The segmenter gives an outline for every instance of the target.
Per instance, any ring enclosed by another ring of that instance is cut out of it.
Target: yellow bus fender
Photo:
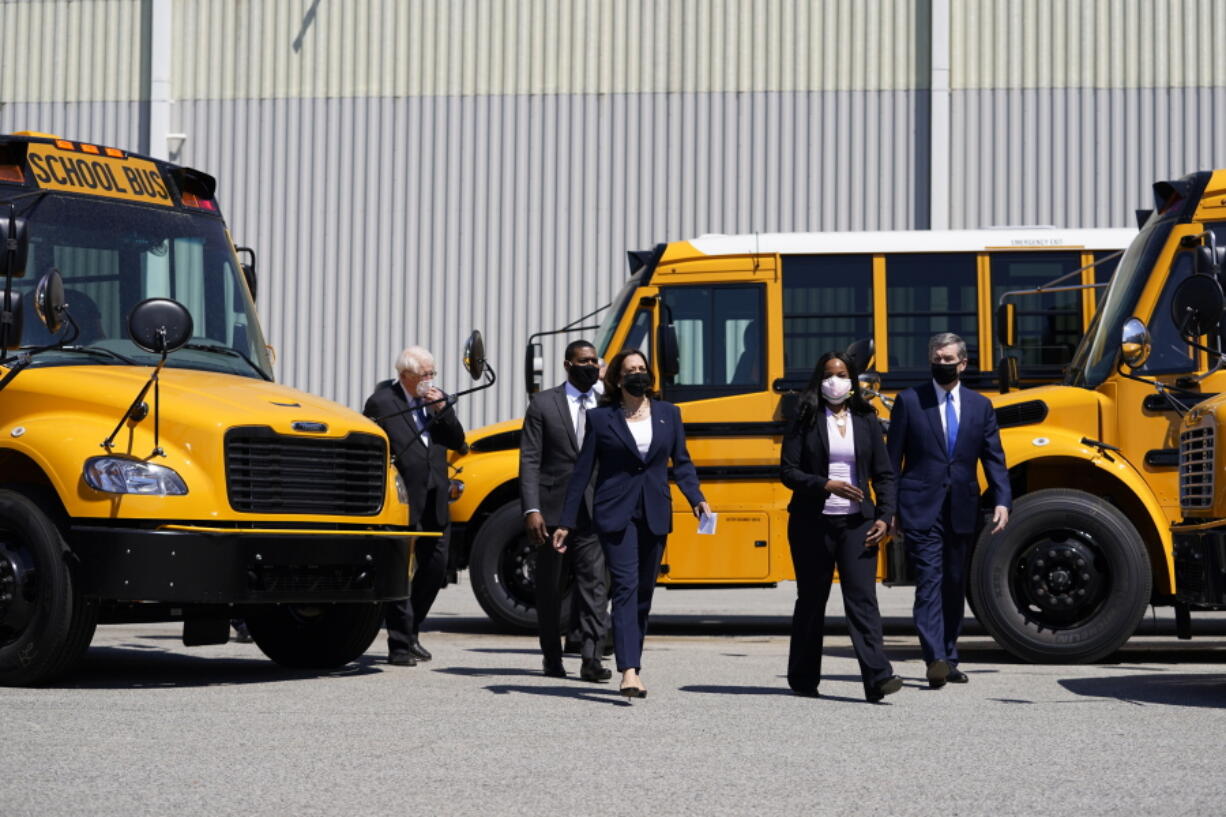
[[[1123,484],[1139,502],[1150,518],[1157,532],[1162,550],[1161,559],[1166,568],[1164,576],[1154,576],[1154,589],[1169,594],[1174,594],[1174,571],[1172,545],[1171,522],[1146,481],[1119,452],[1102,452],[1098,448],[1082,443],[1080,435],[1063,431],[1052,431],[1036,426],[1001,430],[1002,444],[1007,454],[1007,464],[1010,469],[1044,459],[1073,459],[1085,462],[1105,472]],[[1151,561],[1156,562],[1155,555],[1151,553]]]

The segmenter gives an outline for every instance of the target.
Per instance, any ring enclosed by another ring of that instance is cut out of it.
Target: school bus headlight
[[[167,467],[135,460],[117,457],[101,456],[91,458],[85,462],[83,475],[86,482],[91,488],[102,492],[120,494],[163,495],[186,495],[188,491],[183,479],[173,470]]]
[[[409,500],[408,499],[407,488],[401,475],[398,472],[394,474],[394,482],[398,501],[402,504],[407,505]]]
[[[449,493],[449,502],[454,502],[458,500],[462,494],[465,488],[464,481],[457,479],[450,480]]]

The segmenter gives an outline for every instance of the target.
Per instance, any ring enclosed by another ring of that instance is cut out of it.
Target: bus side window
[[[641,352],[650,364],[653,353],[651,338],[651,326],[652,312],[647,309],[640,309],[636,314],[622,349],[636,349]],[[617,352],[609,354],[610,358]]]
[[[854,341],[872,337],[872,255],[785,255],[782,260],[784,359],[784,379],[803,386],[820,356],[829,351],[842,351]]]
[[[756,285],[673,286],[660,289],[665,310],[661,320],[671,318],[676,333],[679,358],[679,373],[664,384],[668,398],[682,401],[749,393],[765,390],[764,288]]]
[[[967,346],[969,381],[979,369],[979,345],[977,291],[977,254],[968,252],[960,253],[914,253],[886,255],[888,365],[889,376],[884,379],[892,389],[925,383],[931,378],[927,343],[932,335],[942,332],[953,332],[963,338]]]
[[[1192,348],[1180,337],[1178,329],[1171,317],[1173,296],[1177,285],[1193,273],[1192,253],[1178,251],[1149,324],[1151,331],[1151,353],[1140,370],[1149,374],[1180,373],[1193,371],[1195,366]]]
[[[1079,290],[1038,295],[1025,295],[1012,299],[1017,306],[1017,327],[1023,379],[1029,373],[1033,375],[1057,376],[1069,362],[1084,332]],[[999,302],[1002,294],[1010,290],[1032,289],[1082,267],[1080,252],[1044,251],[995,253],[990,256],[993,306]],[[995,357],[997,363],[1001,357],[999,347]]]

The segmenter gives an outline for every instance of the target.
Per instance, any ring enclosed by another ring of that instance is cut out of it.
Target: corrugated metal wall
[[[515,416],[522,409],[521,349],[530,331],[558,326],[608,300],[625,274],[624,250],[706,232],[909,228],[928,224],[930,22],[934,6],[949,7],[951,227],[1050,222],[1070,226],[1128,225],[1154,179],[1226,162],[1226,4],[1209,0],[1059,2],[1055,0],[707,0],[346,0],[173,0],[172,131],[187,134],[176,158],[219,176],[221,200],[237,239],[260,251],[261,309],[282,380],[357,407],[404,343],[422,342],[438,352],[445,387],[460,387],[459,345],[473,326],[484,330],[501,383],[462,407],[469,425]],[[6,0],[0,9],[0,131],[28,127],[125,147],[142,146],[147,99],[142,57],[151,0]]]
[[[470,402],[464,418],[475,424],[515,416],[523,409],[521,350],[531,331],[560,326],[608,301],[626,275],[624,250],[706,232],[907,227],[914,222],[914,40],[908,3],[647,2],[275,2],[244,4],[197,1],[177,4],[173,129],[188,134],[180,159],[216,172],[236,237],[261,251],[266,331],[278,350],[279,377],[357,407],[405,344],[420,341],[437,352],[446,387],[461,387],[459,347],[471,327],[483,330],[502,382]],[[548,346],[547,360],[559,357],[561,342]],[[852,39],[866,44],[857,50],[838,47]]]
[[[1136,207],[1150,207],[1152,182],[1226,164],[1226,2],[1219,0],[1088,0],[1079,3],[1050,0],[952,0],[950,9],[951,165],[951,227],[973,227],[1000,224],[1048,224],[1091,227],[1132,225]]]
[[[143,148],[142,115],[142,60],[141,40],[145,22],[141,0],[0,0],[0,132],[31,130],[78,135],[105,144],[123,145],[133,150]]]

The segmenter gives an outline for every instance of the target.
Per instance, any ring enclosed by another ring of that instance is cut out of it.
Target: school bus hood
[[[1083,388],[1060,385],[1047,385],[1012,392],[1004,395],[992,393],[988,395],[996,411],[998,423],[1003,432],[1008,429],[1023,428],[1028,432],[1045,429],[1058,430],[1077,435],[1097,438],[1100,433],[1102,418],[1107,402],[1106,397],[1098,392]]]
[[[315,432],[315,436],[338,437],[355,430],[380,434],[378,427],[359,413],[328,400],[283,385],[255,379],[196,370],[164,368],[159,377],[161,437],[173,440],[178,433],[196,435],[208,428],[220,433],[232,426],[266,425],[278,433],[299,434],[293,423],[323,423],[327,431]],[[152,368],[119,366],[72,366],[27,369],[18,375],[5,390],[0,416],[6,426],[46,417],[56,417],[67,433],[87,427],[114,427],[151,375]],[[136,426],[152,433],[155,393],[152,387],[144,398],[150,414]]]

